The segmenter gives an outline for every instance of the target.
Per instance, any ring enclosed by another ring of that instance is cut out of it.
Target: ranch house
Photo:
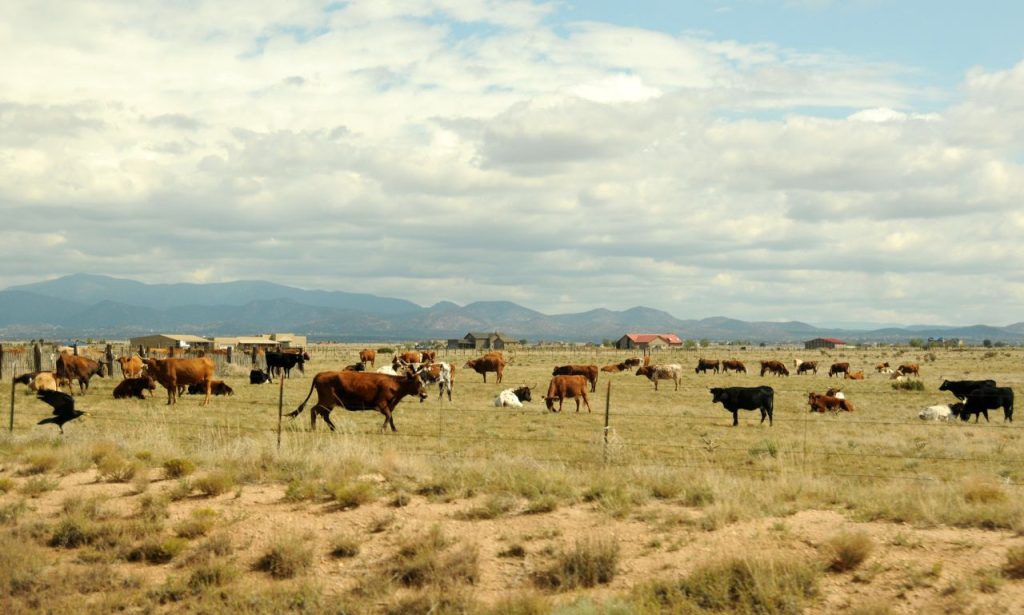
[[[684,343],[677,335],[669,333],[659,333],[655,334],[647,333],[627,333],[618,340],[615,344],[616,348],[622,350],[630,350],[635,349],[644,350],[648,350],[656,348],[664,348],[681,347]]]
[[[831,349],[840,348],[847,346],[847,343],[842,340],[834,338],[816,338],[804,342],[805,349],[810,349],[827,348]]]
[[[513,345],[518,345],[519,341],[514,339],[507,335],[499,332],[483,333],[485,332],[470,332],[460,339],[448,339],[448,349],[500,350]]]
[[[138,348],[165,348],[176,347],[174,348],[211,349],[213,346],[213,340],[199,336],[187,334],[164,334],[153,334],[144,336],[134,337],[130,339],[130,347],[134,350],[138,350]]]

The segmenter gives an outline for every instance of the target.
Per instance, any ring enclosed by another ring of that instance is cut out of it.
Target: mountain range
[[[960,327],[938,326],[889,327],[873,330],[848,330],[817,327],[801,322],[750,322],[720,317],[681,320],[664,311],[638,306],[620,312],[601,308],[579,313],[549,315],[506,301],[477,302],[462,306],[445,301],[426,308],[406,300],[359,293],[300,289],[263,281],[244,281],[204,284],[150,284],[93,274],[74,274],[51,280],[0,290],[0,337],[16,339],[122,338],[151,333],[191,333],[201,335],[235,335],[277,331],[304,334],[315,340],[374,341],[460,338],[470,331],[499,331],[523,340],[599,341],[618,338],[627,332],[672,332],[685,339],[776,343],[797,342],[816,337],[836,337],[851,342],[904,342],[912,338],[957,338],[972,342],[987,340],[1015,343],[1024,342],[1024,322],[1002,327],[979,325]]]

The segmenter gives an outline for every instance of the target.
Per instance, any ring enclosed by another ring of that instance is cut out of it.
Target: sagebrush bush
[[[858,531],[856,532],[842,532],[829,539],[823,546],[826,568],[833,572],[845,572],[856,568],[865,561],[872,551],[874,546],[872,539],[864,532]]]
[[[1013,579],[1024,579],[1024,546],[1016,546],[1008,549],[1005,560],[1002,566],[1002,573],[1007,577]]]
[[[349,558],[358,555],[360,551],[360,542],[354,537],[348,534],[338,534],[332,538],[330,553],[334,558]]]
[[[183,539],[174,537],[161,538],[157,537],[148,539],[128,551],[125,558],[129,561],[140,561],[152,564],[161,564],[169,562],[186,548],[188,542]]]
[[[292,578],[309,569],[313,561],[313,550],[306,536],[286,535],[278,538],[271,543],[264,554],[257,561],[254,568],[269,573],[272,577],[281,579]]]
[[[208,508],[200,508],[192,511],[189,517],[180,521],[174,525],[175,534],[179,537],[187,539],[194,539],[205,535],[212,529],[216,522],[218,516],[216,512]]]
[[[162,465],[165,477],[169,479],[178,479],[189,475],[194,472],[196,468],[196,464],[189,459],[181,458],[173,458],[165,461]]]
[[[553,589],[572,589],[582,587],[592,587],[610,582],[617,573],[620,550],[618,542],[614,538],[578,540],[572,548],[557,555],[554,562],[548,567],[534,574],[534,579],[538,586]]]
[[[210,472],[203,476],[192,479],[191,486],[207,497],[215,497],[223,494],[233,489],[236,485],[235,476],[230,472],[218,469]]]

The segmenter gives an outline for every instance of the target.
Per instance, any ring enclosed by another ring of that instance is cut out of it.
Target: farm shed
[[[834,338],[822,338],[818,337],[804,342],[804,349],[810,349],[827,348],[831,349],[840,348],[847,346],[847,343],[842,340]]]
[[[140,347],[145,348],[165,348],[174,347],[178,348],[211,349],[213,346],[213,340],[199,336],[187,334],[165,334],[154,334],[131,338],[129,342],[131,348],[136,350]]]
[[[674,347],[682,346],[683,342],[677,335],[669,333],[659,333],[655,334],[647,333],[627,333],[618,340],[615,345],[617,349],[623,350],[636,349],[646,350],[655,348]]]

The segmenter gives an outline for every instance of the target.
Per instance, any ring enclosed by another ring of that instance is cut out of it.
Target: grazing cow
[[[501,391],[494,401],[495,407],[502,407],[523,408],[523,402],[528,402],[532,401],[531,387],[522,386],[514,389],[511,388]]]
[[[797,375],[806,374],[804,373],[811,372],[817,375],[817,361],[801,361],[799,366],[797,366],[796,371]]]
[[[746,373],[747,371],[744,364],[738,360],[723,360],[722,365],[722,369],[723,373],[727,373],[730,371]]]
[[[600,371],[610,373],[616,373],[624,371],[628,367],[623,363],[619,363],[617,364],[611,364],[603,366]]]
[[[831,365],[828,374],[830,378],[835,375],[843,374],[847,374],[849,370],[849,362],[838,362]]]
[[[658,380],[673,380],[675,385],[675,390],[678,390],[679,382],[682,377],[682,367],[678,364],[666,364],[662,365],[649,365],[639,367],[635,376],[645,376],[654,383],[655,390],[658,390]]]
[[[720,372],[720,360],[708,360],[703,358],[699,358],[698,363],[695,369],[695,373],[707,373],[708,370],[713,370],[716,374]]]
[[[265,356],[267,371],[271,378],[270,383],[275,373],[286,378],[290,377],[290,370],[296,366],[302,374],[304,371],[304,363],[310,359],[308,354],[304,352],[288,351],[266,351]]]
[[[789,372],[785,365],[781,361],[775,360],[770,360],[766,361],[761,361],[760,375],[763,377],[767,371],[778,376],[790,376]]]
[[[251,369],[249,376],[249,384],[261,384],[271,382],[269,374],[261,370],[257,369]]]
[[[885,362],[876,365],[875,368],[877,373],[881,373],[890,374],[894,371],[890,366],[889,362]]]
[[[395,355],[392,362],[393,366],[398,363],[423,363],[423,353],[416,351],[407,351],[400,354]]]
[[[393,376],[375,373],[339,371],[333,372],[322,372],[314,376],[310,391],[304,401],[292,412],[287,415],[293,419],[303,411],[314,390],[318,393],[317,403],[311,409],[311,429],[315,429],[317,414],[321,416],[333,432],[337,429],[330,419],[330,412],[335,406],[340,406],[349,411],[377,410],[385,417],[381,430],[390,425],[392,431],[397,432],[393,419],[393,413],[397,404],[407,395],[417,395],[422,403],[428,396],[421,374],[410,370],[400,376]]]
[[[865,375],[862,370],[860,371],[849,371],[845,373],[845,378],[852,380],[865,380]]]
[[[352,371],[361,372],[366,371],[365,364],[361,362],[358,362],[353,364],[348,365],[342,368],[342,371]]]
[[[959,417],[964,421],[968,421],[971,414],[975,414],[975,422],[978,422],[979,416],[983,413],[988,423],[988,410],[993,410],[1001,407],[1004,412],[1004,422],[1012,422],[1014,394],[1011,387],[990,387],[986,386],[972,390],[967,396],[963,410]]]
[[[921,420],[934,421],[947,421],[952,417],[958,417],[964,409],[964,404],[960,402],[952,404],[947,404],[935,405],[924,408],[918,415]]]
[[[556,375],[551,379],[545,400],[547,409],[555,413],[554,400],[558,400],[559,404],[557,412],[561,412],[564,399],[569,398],[574,399],[576,403],[576,412],[579,413],[581,397],[590,414],[591,410],[587,396],[587,381],[584,376],[576,375]]]
[[[841,410],[849,412],[854,412],[854,407],[852,403],[844,398],[827,395],[823,395],[812,392],[808,394],[808,401],[810,408],[810,412],[818,412],[823,413],[827,411],[836,411]]]
[[[145,399],[145,391],[149,390],[152,396],[156,388],[156,382],[147,374],[140,377],[123,379],[113,390],[113,398],[116,399],[136,398]]]
[[[437,383],[439,388],[439,401],[443,398],[446,392],[450,403],[452,393],[455,367],[447,362],[438,362],[423,365],[422,374],[425,384]]]
[[[369,363],[371,367],[375,367],[376,350],[371,349],[364,349],[359,352],[359,359],[361,363]]]
[[[621,363],[625,368],[638,367],[641,363],[641,359],[636,357],[631,357],[633,358],[628,358]]]
[[[941,391],[949,391],[958,399],[964,402],[970,392],[976,389],[984,387],[997,387],[995,380],[988,380],[964,380],[954,381],[944,380],[938,389]]]
[[[234,394],[233,389],[225,382],[217,380],[212,380],[210,383],[210,390],[212,395],[220,395],[229,396]],[[205,383],[194,383],[187,386],[187,393],[191,395],[203,393],[205,392]]]
[[[179,387],[184,387],[197,383],[204,383],[206,396],[202,405],[209,405],[211,393],[211,383],[215,368],[213,361],[207,357],[192,359],[146,359],[144,362],[150,375],[159,383],[167,389],[168,395],[168,405],[176,403],[179,393]]]
[[[733,415],[733,426],[738,426],[738,409],[751,410],[759,409],[761,413],[761,425],[767,416],[771,427],[773,418],[773,410],[774,390],[769,386],[759,386],[757,387],[717,387],[709,389],[713,396],[712,403],[722,403],[723,407]]]
[[[81,395],[88,391],[90,378],[95,374],[105,378],[106,373],[105,365],[90,358],[63,353],[57,358],[55,373],[59,382],[66,382],[70,393],[72,389],[71,380],[78,380]]]
[[[486,384],[486,373],[491,372],[496,372],[496,382],[501,383],[504,369],[507,364],[500,352],[493,352],[478,358],[467,361],[464,367],[471,369],[482,375]]]
[[[919,365],[917,364],[907,363],[909,364],[902,364],[897,368],[897,372],[903,375],[909,376],[911,373],[915,376],[919,377]]]
[[[123,379],[132,378],[137,378],[141,376],[143,366],[142,359],[136,355],[132,355],[127,358],[123,356],[116,359],[119,364],[122,372]]]
[[[565,375],[578,375],[583,376],[587,379],[591,386],[591,392],[595,392],[599,371],[597,365],[564,365],[553,368],[552,376]]]

